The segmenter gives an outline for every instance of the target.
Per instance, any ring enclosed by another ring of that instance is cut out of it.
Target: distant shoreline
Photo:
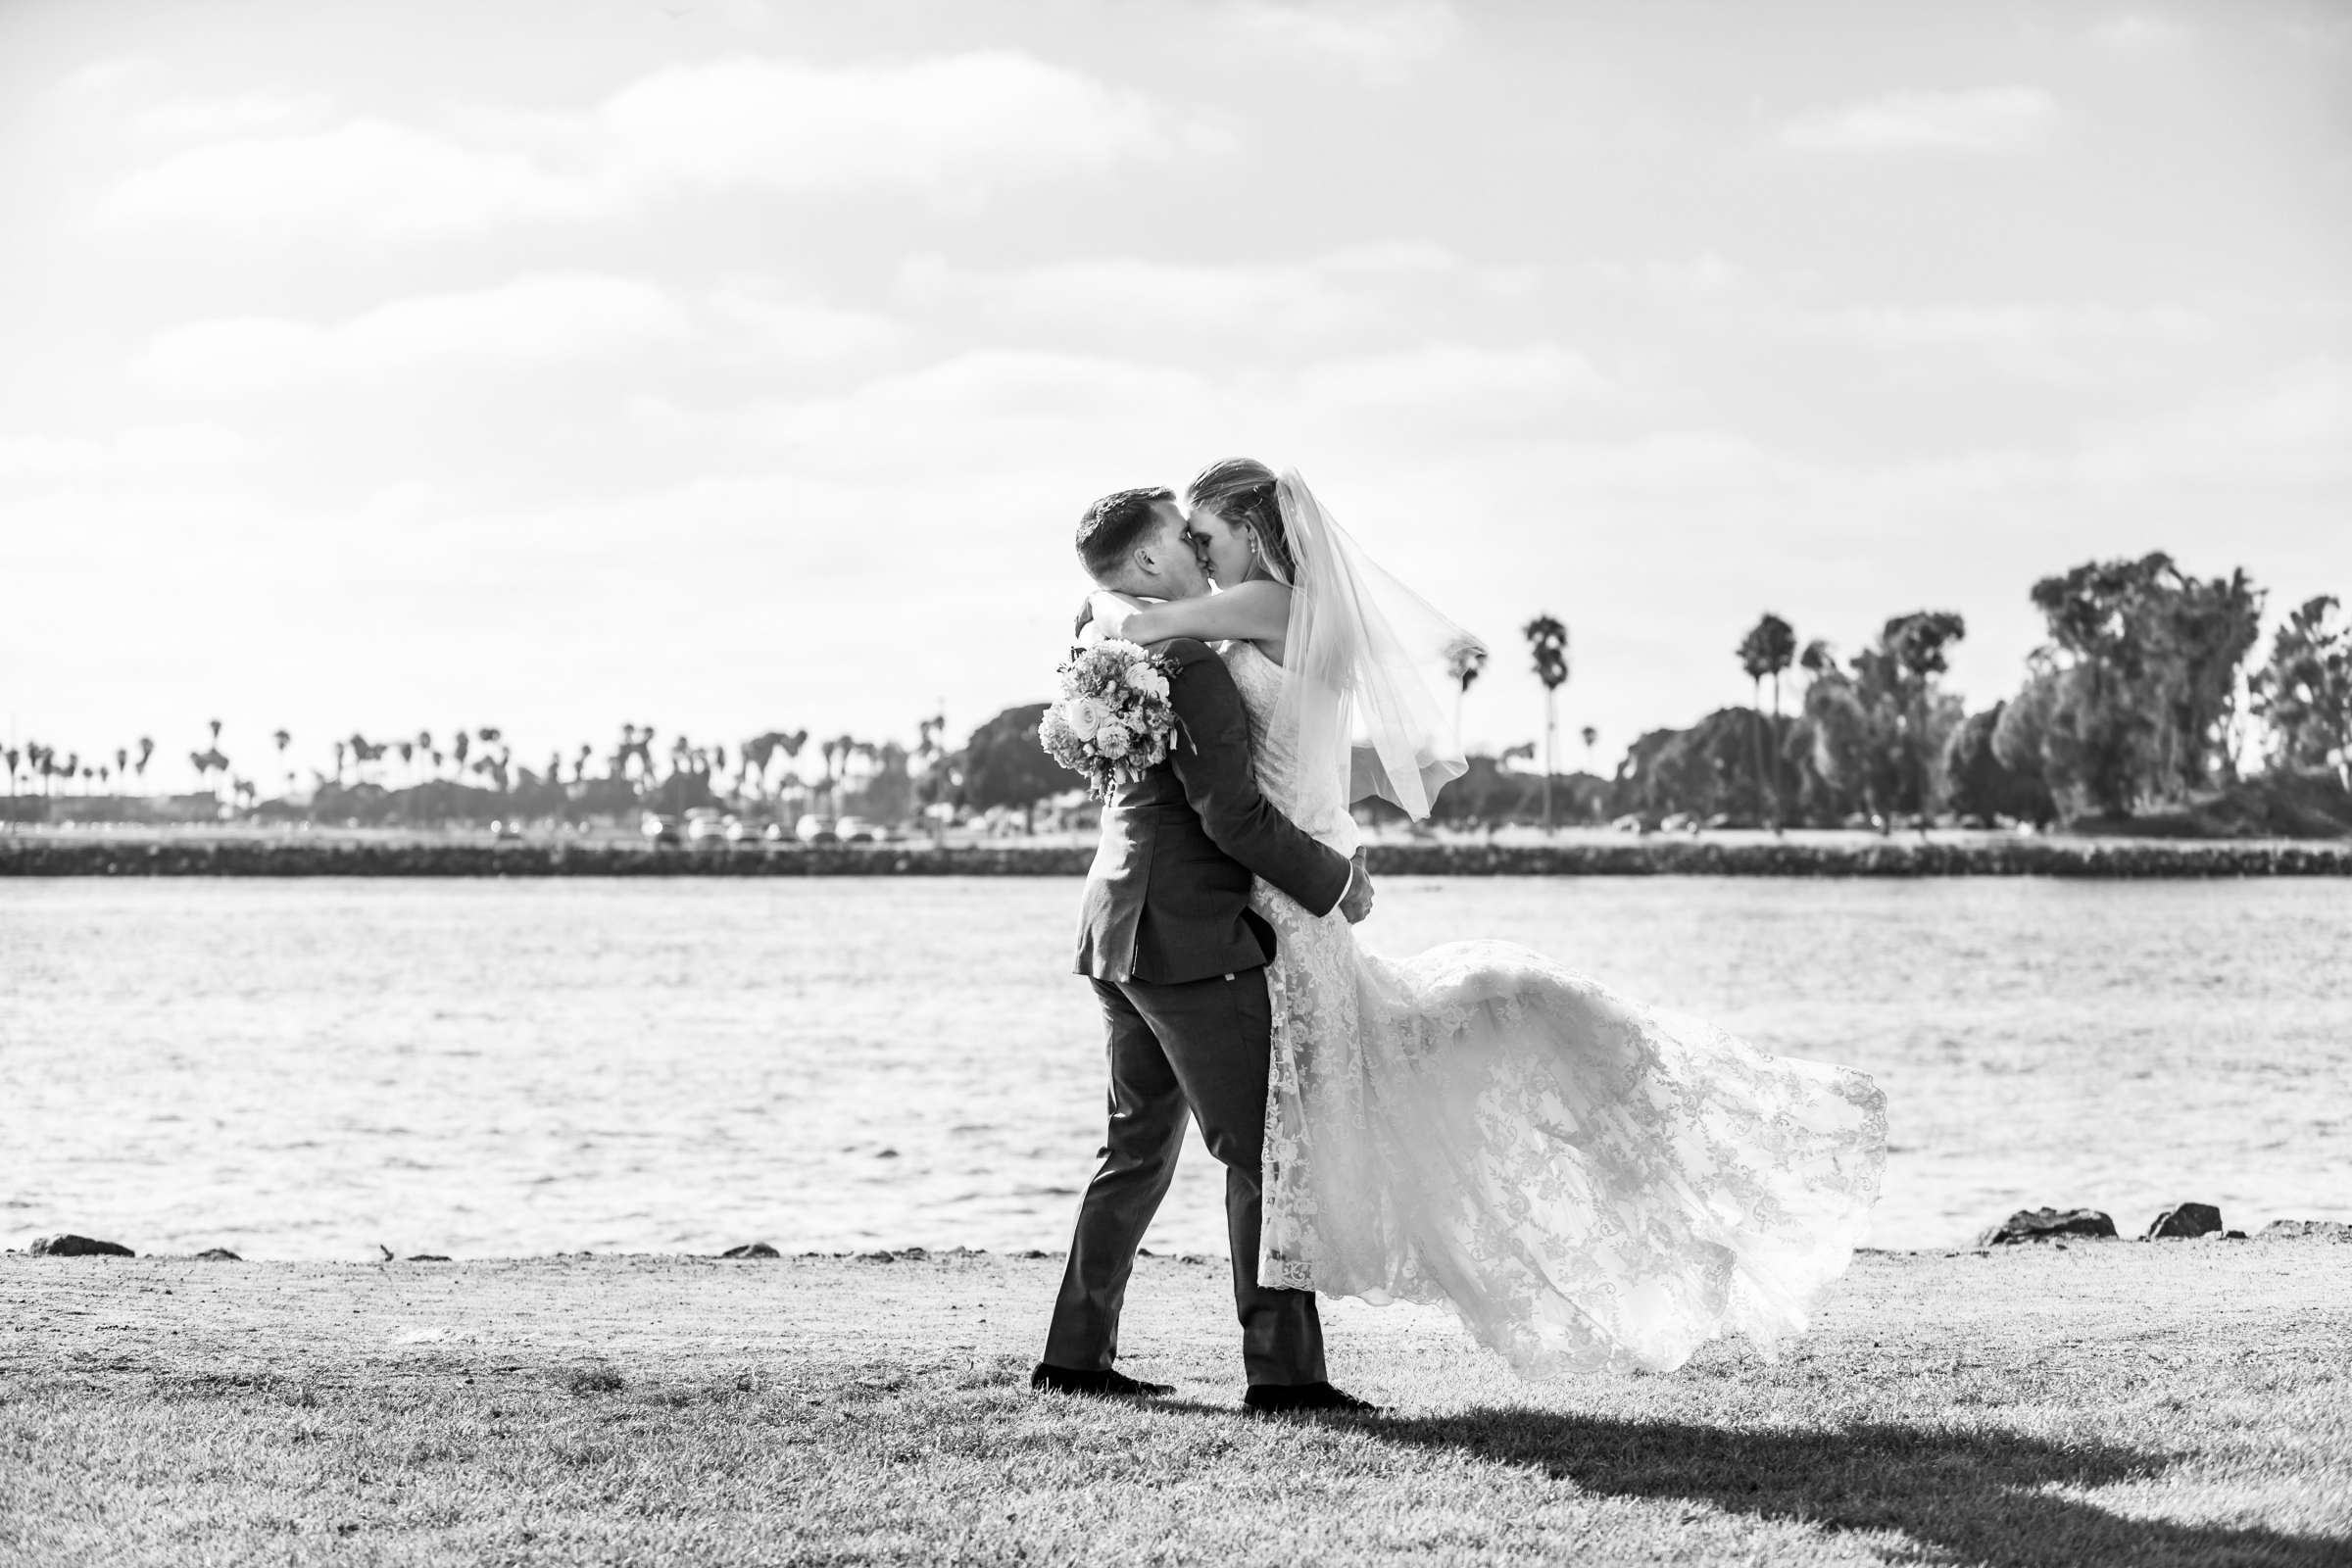
[[[244,839],[193,840],[64,839],[45,836],[0,841],[0,877],[540,877],[1084,876],[1094,858],[1089,846],[1050,845],[792,847],[698,852],[611,844],[458,843]],[[1699,876],[1847,877],[2036,876],[2086,879],[2196,879],[2287,876],[2352,876],[2352,841],[2197,841],[2045,837],[1949,842],[1894,838],[1856,844],[1629,836],[1620,841],[1538,843],[1419,842],[1374,843],[1368,851],[1372,871],[1389,876]]]

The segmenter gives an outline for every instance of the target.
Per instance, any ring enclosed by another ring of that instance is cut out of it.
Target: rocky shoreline
[[[2189,1201],[2162,1211],[2137,1239],[2141,1243],[2183,1241],[2352,1244],[2352,1221],[2277,1218],[2253,1232],[2226,1228],[2217,1206]],[[507,1263],[592,1258],[600,1255],[706,1257],[717,1260],[826,1259],[888,1263],[986,1257],[989,1250],[964,1247],[936,1250],[919,1246],[863,1251],[783,1251],[766,1242],[749,1242],[710,1254],[557,1252],[542,1260],[528,1257],[469,1258],[463,1261]],[[2123,1240],[2109,1215],[2093,1209],[2045,1209],[2021,1210],[1978,1236],[1971,1250],[2025,1245]],[[68,1232],[34,1239],[23,1252],[27,1256],[138,1258],[143,1254],[121,1243]],[[146,1253],[148,1260],[243,1262],[247,1259],[227,1248],[212,1248],[190,1253]],[[403,1258],[385,1249],[375,1262],[449,1263],[457,1260],[443,1253],[416,1253]],[[1025,1260],[1059,1258],[1065,1254],[1034,1249],[1003,1254]],[[1181,1264],[1201,1264],[1223,1260],[1186,1252],[1173,1258]],[[1948,1249],[1914,1250],[1954,1256]],[[1156,1255],[1146,1248],[1140,1256]]]
[[[242,839],[137,841],[40,837],[0,842],[0,877],[156,876],[274,877],[548,877],[1084,876],[1093,857],[1092,847],[1059,845],[789,847],[692,852],[626,845]],[[1375,874],[1452,876],[1635,876],[1667,875],[1807,877],[2033,876],[2100,879],[2352,876],[2352,842],[2210,841],[2041,838],[1952,841],[1881,840],[1866,843],[1628,837],[1621,840],[1519,844],[1418,842],[1374,844],[1368,855]]]

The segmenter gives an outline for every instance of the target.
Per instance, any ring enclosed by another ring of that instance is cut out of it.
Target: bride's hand
[[[1127,620],[1143,607],[1143,602],[1131,596],[1101,589],[1088,597],[1095,621],[1105,637],[1124,637]]]

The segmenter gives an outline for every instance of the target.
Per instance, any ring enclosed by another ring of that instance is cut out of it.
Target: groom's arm
[[[1187,732],[1171,747],[1170,763],[1211,841],[1227,855],[1317,915],[1329,913],[1348,892],[1354,872],[1350,861],[1297,826],[1268,803],[1257,788],[1252,764],[1247,709],[1225,663],[1202,643],[1181,638],[1162,647],[1177,667],[1170,681],[1170,700]]]

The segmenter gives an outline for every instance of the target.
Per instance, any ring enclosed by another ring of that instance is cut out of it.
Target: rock
[[[240,1255],[232,1250],[222,1248],[212,1248],[193,1254],[194,1260],[239,1262],[243,1261]]]
[[[1985,1231],[1979,1239],[1979,1248],[2041,1241],[2067,1236],[2101,1238],[2115,1238],[2118,1234],[2111,1218],[2103,1212],[2086,1209],[2060,1210],[2044,1208],[2017,1211],[2002,1223]]]
[[[2224,1227],[2220,1211],[2215,1205],[2198,1202],[2184,1202],[2168,1209],[2157,1216],[2144,1235],[2145,1240],[2193,1238],[2223,1231]]]
[[[2352,1224],[2340,1221],[2281,1219],[2273,1221],[2260,1232],[2258,1239],[2269,1241],[2315,1241],[2352,1244]]]
[[[120,1244],[70,1234],[63,1234],[34,1240],[29,1250],[32,1255],[65,1256],[109,1256],[131,1257],[137,1256],[132,1250]]]
[[[443,1254],[420,1253],[411,1254],[407,1260],[416,1262],[449,1262],[453,1260],[448,1256]]]
[[[755,1242],[728,1249],[718,1255],[722,1258],[747,1259],[778,1258],[782,1254],[770,1245],[762,1242]]]

